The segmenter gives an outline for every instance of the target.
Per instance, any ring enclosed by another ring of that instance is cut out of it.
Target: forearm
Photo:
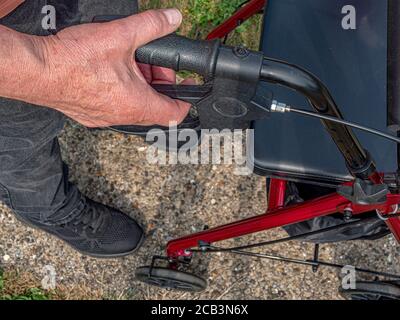
[[[46,69],[38,47],[41,41],[39,37],[32,36],[23,34],[0,25],[0,97],[9,98],[28,102],[35,103],[39,93],[38,89],[46,85],[45,82],[46,77],[45,73]]]
[[[108,23],[85,24],[64,29],[53,36],[38,37],[22,34],[0,26],[0,96],[54,109],[88,127],[105,127],[115,125],[157,125],[168,126],[170,122],[183,122],[191,107],[188,103],[171,99],[156,92],[149,84],[156,81],[175,84],[176,80],[175,73],[164,69],[147,67],[147,76],[142,73],[142,68],[134,61],[134,55],[137,48],[173,32],[178,28],[182,20],[180,12],[174,9],[167,9],[146,12]]]

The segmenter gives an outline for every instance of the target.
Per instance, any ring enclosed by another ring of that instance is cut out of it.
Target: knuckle
[[[154,10],[146,11],[143,15],[143,20],[148,26],[151,29],[158,33],[159,32],[163,31],[163,27],[166,23],[166,19],[164,15]]]
[[[114,31],[108,35],[111,35],[117,38],[122,41],[126,41],[126,43],[127,45],[132,37],[132,32],[129,23],[126,21],[122,21],[117,24],[116,23],[113,30]]]

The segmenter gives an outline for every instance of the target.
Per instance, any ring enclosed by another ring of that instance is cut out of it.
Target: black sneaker
[[[24,217],[17,215],[19,219],[33,227],[37,228],[55,236],[62,240],[81,253],[92,257],[101,258],[113,258],[122,257],[133,253],[139,249],[144,239],[144,233],[142,228],[138,225],[136,221],[119,211],[91,200],[87,199],[83,209],[79,214],[73,217],[67,222],[51,224],[46,224]]]

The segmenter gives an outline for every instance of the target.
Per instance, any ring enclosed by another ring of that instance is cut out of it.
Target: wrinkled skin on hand
[[[156,92],[148,83],[176,84],[176,73],[166,69],[137,64],[134,58],[136,49],[156,39],[174,32],[181,24],[182,16],[176,9],[149,11],[113,22],[87,24],[68,28],[53,36],[35,38],[35,46],[40,54],[43,62],[44,84],[37,84],[40,94],[33,100],[37,104],[41,104],[56,109],[87,127],[104,127],[114,125],[168,125],[172,122],[182,122],[190,110],[190,105],[184,102],[171,99]],[[184,83],[193,83],[191,79]]]

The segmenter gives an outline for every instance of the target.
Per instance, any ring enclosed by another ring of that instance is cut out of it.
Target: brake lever
[[[256,86],[256,89],[243,86],[240,94],[233,95],[234,86],[230,88],[229,84],[236,85],[238,83],[230,82],[221,85],[222,80],[217,80],[216,83],[212,81],[202,85],[151,85],[159,93],[171,98],[187,102],[196,107],[200,118],[201,128],[206,129],[247,129],[252,121],[256,120],[267,119],[270,115],[270,108],[273,97],[271,92],[262,86]],[[245,88],[247,87],[251,93],[246,96]]]
[[[198,85],[173,85],[155,84],[151,86],[159,93],[174,99],[180,100],[192,104],[192,106],[196,106],[205,98],[211,93],[212,89],[212,84]]]

